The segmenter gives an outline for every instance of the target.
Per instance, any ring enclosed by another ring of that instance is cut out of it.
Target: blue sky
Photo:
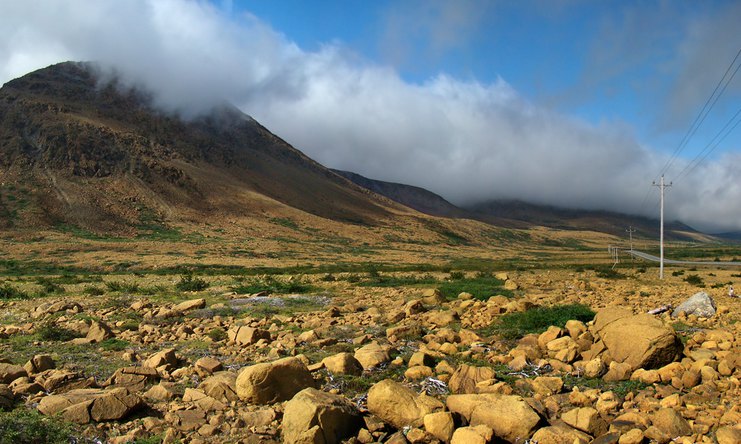
[[[700,164],[685,168],[741,106],[741,72],[735,78],[677,159],[671,157],[728,65],[741,48],[741,1],[450,0],[348,1],[68,0],[0,0],[0,83],[54,63],[70,60],[95,60],[103,73],[117,76],[124,85],[150,90],[155,106],[190,120],[227,100],[320,163],[378,179],[422,186],[460,205],[491,199],[514,199],[573,208],[598,209],[656,216],[657,193],[651,184],[668,165],[667,180],[675,181],[667,199],[667,216],[708,231],[741,230],[741,125]]]
[[[460,79],[489,83],[501,78],[530,101],[598,124],[605,121],[626,123],[641,140],[671,154],[683,138],[692,122],[741,45],[741,32],[723,35],[716,55],[702,69],[714,74],[691,86],[698,89],[690,100],[674,107],[673,115],[668,119],[666,110],[680,74],[682,48],[698,23],[712,23],[730,12],[732,17],[741,20],[733,1],[674,2],[626,1],[448,1],[284,1],[236,0],[216,3],[227,13],[238,19],[241,14],[254,14],[306,50],[315,51],[328,44],[338,44],[375,63],[392,66],[406,81],[420,83],[443,72]],[[736,111],[741,98],[741,78],[734,81],[682,153],[689,160],[703,148]],[[713,158],[724,151],[738,148],[741,138],[739,129],[713,151]]]

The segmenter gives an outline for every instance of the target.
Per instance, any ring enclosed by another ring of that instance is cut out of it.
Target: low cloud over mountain
[[[64,60],[95,60],[103,69],[117,72],[130,84],[151,89],[156,106],[190,119],[227,99],[311,157],[332,168],[355,171],[369,177],[425,187],[460,205],[495,198],[512,198],[553,205],[655,215],[656,191],[646,199],[650,184],[667,160],[667,155],[639,142],[627,124],[609,121],[597,125],[555,111],[528,100],[503,79],[488,83],[454,78],[442,73],[422,83],[407,82],[393,67],[372,63],[335,42],[314,51],[304,50],[253,15],[234,20],[212,4],[179,0],[151,1],[10,2],[4,6],[0,24],[6,35],[0,41],[0,83],[38,68]],[[741,183],[738,179],[739,154],[732,153],[702,164],[670,189],[666,214],[702,230],[741,230]]]

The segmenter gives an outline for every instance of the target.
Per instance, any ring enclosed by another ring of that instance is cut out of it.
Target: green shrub
[[[60,294],[65,292],[65,288],[48,278],[37,278],[36,283],[42,287],[41,294]]]
[[[0,412],[0,444],[67,444],[72,441],[72,429],[69,425],[54,417],[45,416],[34,410],[27,410],[22,407],[9,412]]]
[[[130,347],[131,343],[125,340],[114,338],[110,338],[103,341],[98,345],[105,350],[112,351],[122,351]]]
[[[627,277],[626,275],[608,267],[595,268],[596,276],[601,278],[608,279],[624,279]]]
[[[106,287],[111,291],[116,292],[120,292],[135,293],[139,292],[139,285],[135,283],[131,283],[115,281],[110,281],[105,283]]]
[[[83,293],[93,296],[99,296],[105,294],[105,290],[103,288],[96,286],[87,286],[83,289]]]
[[[79,333],[75,331],[55,325],[51,322],[43,325],[35,330],[41,340],[46,341],[56,341],[65,342],[75,338],[80,337]]]
[[[450,272],[449,279],[450,280],[461,280],[465,278],[465,273],[464,273],[461,271],[452,271],[454,272]]]
[[[692,285],[694,285],[698,287],[705,287],[704,281],[703,280],[700,276],[695,274],[691,274],[684,278],[684,281]]]
[[[227,339],[227,333],[223,328],[215,327],[210,330],[207,334],[212,341],[217,342]]]
[[[578,320],[584,322],[590,321],[594,318],[595,314],[589,307],[581,304],[571,304],[551,307],[539,307],[528,310],[524,312],[516,312],[503,315],[496,321],[490,327],[486,333],[495,333],[506,339],[517,339],[531,333],[540,333],[546,330],[550,326],[564,327],[567,320]]]
[[[0,299],[28,299],[29,297],[27,293],[14,287],[6,282],[0,288]]]
[[[672,276],[674,276],[675,277],[684,275],[686,273],[682,270],[672,271]]]
[[[503,295],[511,298],[513,292],[502,288],[503,281],[490,276],[447,281],[440,284],[438,288],[444,297],[448,299],[455,299],[460,293],[465,292],[472,294],[477,299],[482,300],[486,300],[495,295]]]
[[[180,282],[177,282],[175,286],[177,290],[184,291],[200,291],[204,290],[209,287],[209,283],[202,279],[194,276],[190,273],[181,275]]]

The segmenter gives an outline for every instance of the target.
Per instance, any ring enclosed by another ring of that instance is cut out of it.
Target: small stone
[[[644,433],[640,429],[634,428],[625,433],[621,435],[618,441],[619,444],[641,444],[644,439]]]
[[[425,429],[429,433],[436,438],[444,442],[449,442],[452,438],[455,427],[452,415],[450,412],[436,412],[424,416],[423,421]]]

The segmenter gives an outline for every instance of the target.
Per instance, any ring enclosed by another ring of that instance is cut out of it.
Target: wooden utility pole
[[[673,183],[665,184],[664,180],[664,176],[662,173],[659,185],[653,182],[653,186],[657,186],[660,191],[660,279],[664,280],[663,279],[664,275],[664,195],[665,189],[672,186]]]
[[[630,243],[630,247],[631,255],[633,252],[633,247],[632,234],[636,232],[637,230],[632,227],[630,227],[625,231],[629,233]]]
[[[629,233],[630,243],[631,262],[633,262],[634,259],[633,254],[633,247],[632,234],[638,231],[631,226],[625,231]]]

